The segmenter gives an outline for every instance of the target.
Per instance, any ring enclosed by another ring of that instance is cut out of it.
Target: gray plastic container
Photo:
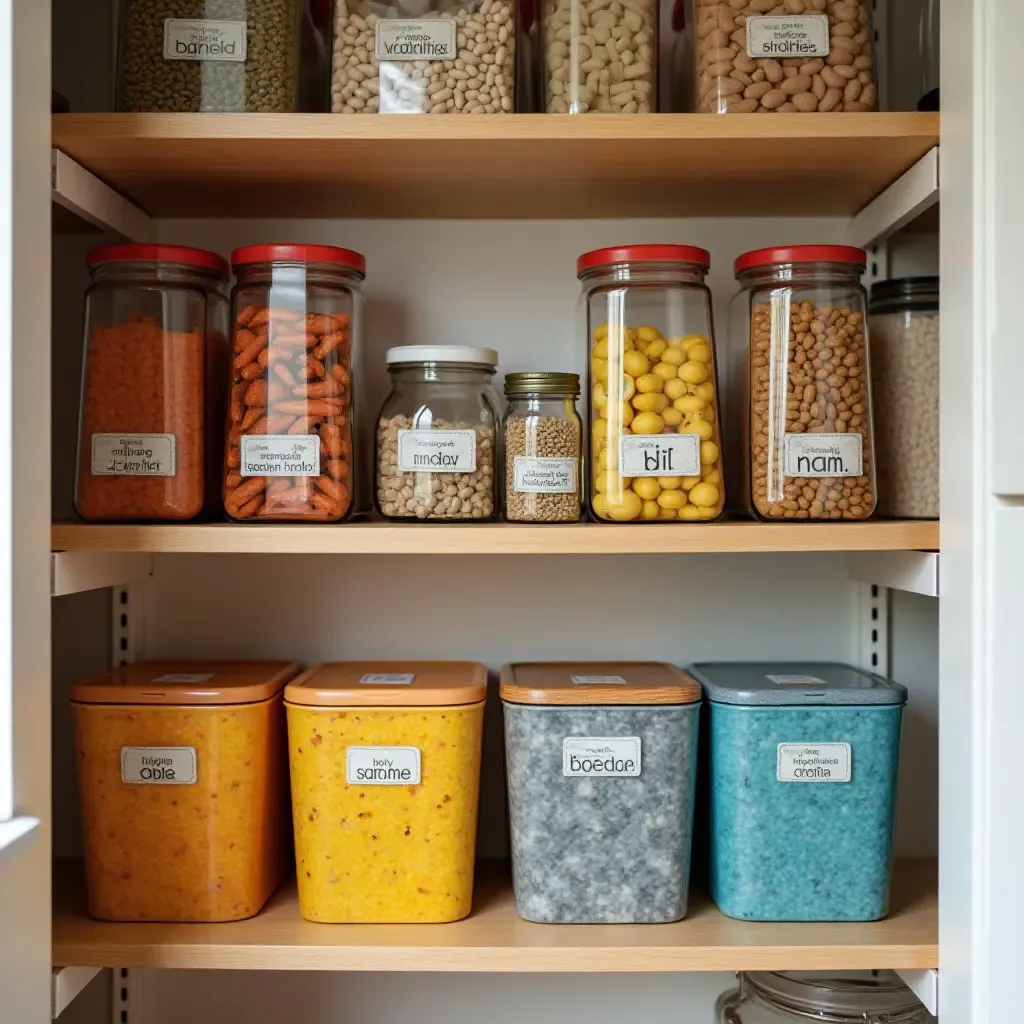
[[[504,710],[514,884],[518,913],[527,920],[545,923],[663,923],[682,919],[687,909],[701,688],[673,666],[653,663],[536,663],[505,666],[500,689]]]

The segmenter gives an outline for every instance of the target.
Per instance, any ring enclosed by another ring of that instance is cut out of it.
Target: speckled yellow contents
[[[306,919],[321,922],[448,922],[468,916],[471,908],[484,702],[455,706],[320,708],[287,704],[293,810],[300,911]],[[349,746],[412,746],[421,750],[421,785],[349,785],[346,781],[346,751]]]

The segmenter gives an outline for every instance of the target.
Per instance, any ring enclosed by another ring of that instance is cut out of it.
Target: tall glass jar
[[[440,521],[465,520],[490,520],[497,511],[499,401],[491,383],[499,356],[494,349],[463,346],[407,346],[389,349],[386,356],[392,388],[382,407],[377,424],[375,486],[377,509],[388,519]]]
[[[224,510],[235,521],[295,521],[338,522],[348,518],[362,489],[356,486],[361,445],[354,396],[361,342],[362,282],[365,276],[365,258],[352,250],[320,245],[269,244],[242,247],[231,255],[237,281],[232,297],[234,327],[223,494]]]
[[[213,253],[187,247],[164,245],[113,245],[93,249],[88,256],[91,278],[85,304],[85,346],[75,496],[77,514],[91,521],[193,520],[212,503],[218,476],[223,403],[219,383],[227,358],[227,262]]]
[[[764,520],[865,520],[874,513],[876,505],[875,462],[865,292],[860,282],[867,260],[863,250],[847,246],[807,245],[761,249],[739,256],[734,267],[742,292],[736,301],[747,308],[748,361],[741,412],[745,419],[743,464],[748,508]]]
[[[804,1024],[808,1021],[826,1021],[835,1024],[928,1024],[934,1019],[893,971],[847,971],[828,975],[815,972],[759,972],[739,973],[739,989],[722,994],[716,1003],[715,1024]]]
[[[921,83],[921,97],[916,105],[919,111],[936,111],[940,109],[940,16],[940,0],[924,0],[920,13],[919,32],[919,48],[922,66]]]
[[[716,363],[710,292],[704,281],[711,262],[707,251],[690,245],[629,245],[592,251],[578,258],[577,271],[582,284],[588,336],[588,428],[590,432],[590,468],[587,491],[590,512],[599,521],[710,521],[720,516],[724,503]]]
[[[503,423],[505,473],[504,514],[508,522],[575,522],[580,520],[582,425],[575,405],[581,389],[578,374],[549,372],[508,374],[505,379],[506,412]]]
[[[877,464],[879,483],[879,512],[887,516],[913,518],[939,518],[939,280],[936,276],[887,280],[874,286],[871,293],[870,316],[873,391],[875,402]]]

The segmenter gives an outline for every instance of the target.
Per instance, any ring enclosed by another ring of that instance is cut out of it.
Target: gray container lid
[[[907,689],[901,684],[841,663],[815,662],[753,662],[749,663],[702,663],[691,666],[687,671],[703,685],[705,694],[711,702],[734,705],[757,706],[848,705],[895,705],[907,703]]]

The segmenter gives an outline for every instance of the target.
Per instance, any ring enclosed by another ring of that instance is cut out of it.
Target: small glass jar
[[[808,1021],[831,1022],[835,1024],[928,1024],[934,1019],[893,971],[846,971],[828,975],[816,972],[752,972],[739,974],[739,988],[725,993],[716,1001],[715,1024],[803,1024]]]
[[[919,51],[921,55],[922,72],[921,77],[921,97],[916,105],[919,111],[938,111],[940,107],[940,14],[940,0],[923,0],[920,16],[919,29]]]
[[[690,245],[629,245],[592,251],[580,257],[577,264],[587,318],[588,376],[588,428],[590,432],[590,468],[587,491],[590,512],[601,522],[657,521],[709,521],[718,518],[724,506],[716,363],[710,292],[704,281],[711,262],[708,252]]]
[[[499,356],[494,349],[463,346],[406,346],[388,350],[386,357],[392,388],[382,407],[377,424],[375,485],[377,509],[387,519],[439,521],[493,519],[498,506],[496,460],[498,443],[499,403],[491,383]]]
[[[74,507],[82,518],[93,521],[191,520],[212,504],[218,474],[223,402],[218,382],[227,360],[227,262],[213,253],[176,245],[103,245],[88,254],[91,279],[85,302],[85,348]]]
[[[505,463],[504,516],[508,522],[577,522],[580,518],[580,493],[582,442],[582,424],[575,405],[581,389],[579,375],[570,373],[538,372],[508,374],[505,379],[506,412],[503,422],[504,459]]]
[[[882,515],[905,518],[939,518],[939,278],[917,277],[880,282],[871,291],[870,318],[873,387],[879,493],[878,509]]]
[[[322,245],[268,244],[237,248],[231,258],[237,281],[231,298],[234,327],[223,494],[224,511],[234,521],[296,521],[337,522],[347,519],[353,510],[361,442],[353,396],[361,344],[362,282],[365,276],[365,258],[352,250]]]
[[[734,268],[742,290],[736,301],[745,314],[749,348],[740,411],[744,418],[742,462],[749,509],[763,520],[866,520],[876,511],[876,483],[865,291],[860,282],[867,260],[863,250],[847,246],[807,245],[760,249],[738,257]]]

